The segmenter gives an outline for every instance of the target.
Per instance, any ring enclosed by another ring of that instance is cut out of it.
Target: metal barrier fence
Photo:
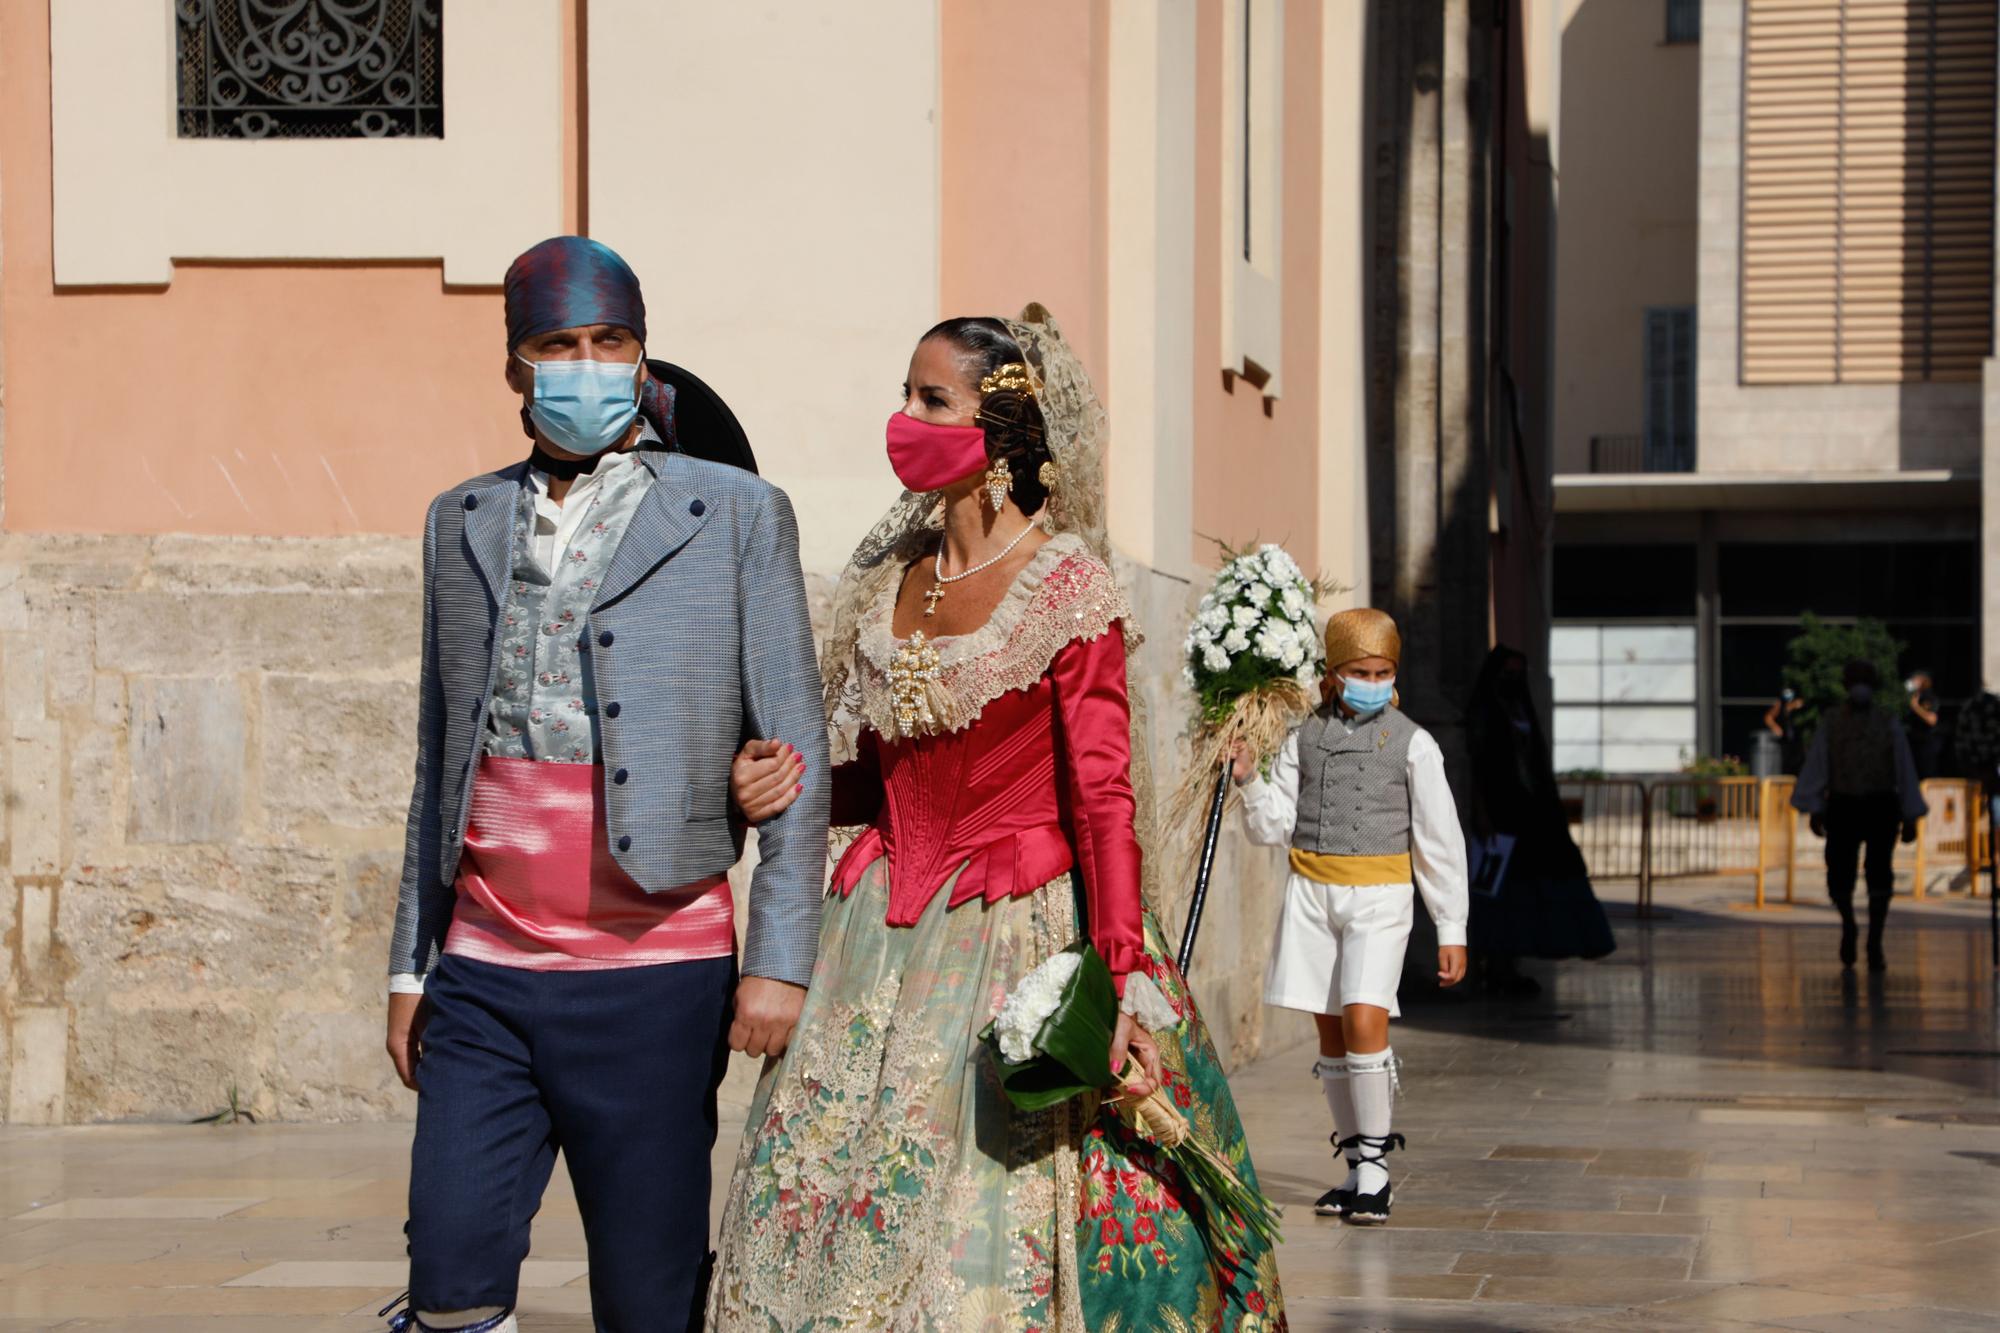
[[[1632,878],[1638,882],[1639,910],[1642,916],[1650,910],[1650,824],[1646,785],[1635,780],[1560,781],[1559,790],[1568,816],[1572,835],[1584,857],[1589,874],[1594,879]]]
[[[1791,807],[1795,779],[1673,777],[1654,780],[1610,779],[1564,780],[1558,783],[1573,835],[1593,879],[1634,879],[1638,885],[1638,913],[1651,914],[1654,882],[1664,878],[1743,875],[1753,879],[1752,909],[1770,907],[1776,882],[1781,878],[1783,906],[1795,902],[1800,868],[1824,865],[1824,841],[1811,833],[1808,818]],[[1930,813],[1920,821],[1917,842],[1897,849],[1898,873],[1908,873],[1912,896],[1924,898],[1941,876],[1948,887],[1963,883],[1971,896],[1979,896],[1992,853],[1991,820],[1976,783],[1960,779],[1934,779],[1921,784]]]
[[[1933,779],[1920,784],[1930,813],[1920,822],[1919,837],[1912,850],[1914,896],[1921,899],[1929,892],[1934,874],[1941,871],[1948,875],[1947,885],[1964,876],[1969,893],[1977,897],[1984,872],[1990,864],[1991,821],[1976,782],[1960,779]]]

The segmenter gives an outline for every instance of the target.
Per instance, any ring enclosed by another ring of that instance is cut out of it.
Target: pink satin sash
[[[597,970],[714,958],[732,955],[735,945],[733,899],[726,875],[667,892],[648,893],[627,875],[610,850],[605,822],[604,771],[600,765],[550,763],[490,756],[481,758],[457,882],[457,901],[444,952],[499,965],[538,970]]]

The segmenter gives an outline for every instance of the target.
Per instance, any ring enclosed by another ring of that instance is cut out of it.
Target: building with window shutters
[[[1658,772],[1695,753],[1744,755],[1770,701],[1800,613],[1882,619],[1906,645],[1903,669],[1929,668],[1948,702],[2000,681],[1988,559],[2000,400],[1992,396],[1996,6],[1993,0],[1707,0],[1691,30],[1683,5],[1581,0],[1564,24],[1555,419],[1556,505],[1551,652],[1559,767]]]

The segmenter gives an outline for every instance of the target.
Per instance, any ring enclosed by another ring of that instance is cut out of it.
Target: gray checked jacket
[[[639,455],[656,478],[628,524],[581,632],[600,717],[601,763],[631,776],[606,788],[608,838],[619,863],[644,890],[662,892],[725,872],[741,856],[744,833],[729,807],[728,779],[733,756],[747,736],[789,741],[807,762],[806,792],[786,812],[759,827],[760,862],[751,887],[742,972],[805,985],[815,962],[825,873],[829,800],[826,727],[792,509],[785,493],[746,471],[658,450]],[[454,910],[456,875],[498,662],[497,622],[505,599],[515,506],[528,472],[526,462],[455,486],[432,501],[425,525],[423,642],[418,746],[389,971],[427,974],[438,956]]]

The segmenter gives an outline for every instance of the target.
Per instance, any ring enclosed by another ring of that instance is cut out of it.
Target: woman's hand
[[[784,812],[802,792],[806,766],[802,757],[787,743],[754,739],[746,743],[732,763],[730,779],[731,799],[750,824],[761,824]]]
[[[1138,1077],[1124,1083],[1123,1095],[1138,1098],[1148,1096],[1163,1084],[1164,1076],[1159,1051],[1153,1038],[1131,1014],[1121,1013],[1114,1033],[1110,1055],[1110,1070],[1114,1080],[1123,1072],[1129,1059],[1137,1061],[1140,1071]]]
[[[1438,978],[1441,987],[1450,987],[1461,981],[1466,974],[1468,962],[1468,947],[1461,945],[1440,946],[1438,958],[1439,963]]]

